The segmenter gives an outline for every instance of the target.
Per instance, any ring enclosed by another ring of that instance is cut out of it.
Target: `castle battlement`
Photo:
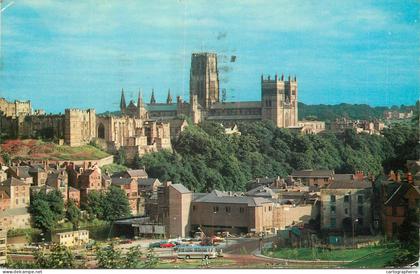
[[[264,78],[264,76],[262,73],[261,78],[261,82],[264,83],[276,83],[280,82],[289,83],[297,83],[297,80],[296,76],[292,77],[290,75],[286,78],[283,73],[280,77],[279,77],[276,73],[274,77],[270,77],[272,76],[268,75],[267,78]]]
[[[65,108],[65,113],[74,113],[87,114],[95,112],[95,109],[84,109],[86,110],[75,108],[67,108],[66,110]]]

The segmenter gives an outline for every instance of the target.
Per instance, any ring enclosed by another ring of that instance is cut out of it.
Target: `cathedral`
[[[298,127],[298,94],[296,77],[286,77],[277,75],[273,78],[261,76],[261,101],[222,102],[220,99],[219,78],[217,63],[217,55],[214,53],[193,53],[191,61],[189,102],[184,101],[178,96],[176,102],[173,102],[171,94],[169,90],[166,103],[157,103],[155,97],[154,91],[152,91],[150,103],[144,106],[150,118],[155,119],[169,121],[175,119],[183,114],[191,117],[194,123],[199,123],[203,120],[219,122],[227,126],[229,126],[241,121],[251,121],[272,120],[278,128],[289,128]],[[138,109],[132,100],[126,107],[124,94],[122,91],[120,109],[122,113],[127,114],[134,117],[139,115]]]

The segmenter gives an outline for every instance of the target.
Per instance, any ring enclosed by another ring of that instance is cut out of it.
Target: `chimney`
[[[354,180],[358,180],[360,181],[364,179],[364,175],[363,171],[357,171],[354,176]]]
[[[408,183],[412,184],[413,182],[413,177],[411,173],[412,172],[408,172],[406,175],[406,176]]]

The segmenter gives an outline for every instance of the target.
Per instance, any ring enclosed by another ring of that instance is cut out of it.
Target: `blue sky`
[[[220,85],[227,90],[227,100],[260,100],[260,76],[278,73],[297,75],[300,101],[309,104],[364,103],[372,105],[388,105],[412,104],[419,98],[420,86],[420,4],[417,0],[393,1],[303,1],[218,1],[177,0],[172,1],[96,0],[15,0],[15,4],[2,13],[2,67],[0,71],[0,97],[11,99],[31,99],[35,108],[43,108],[50,112],[63,112],[65,107],[94,108],[100,111],[117,110],[121,88],[125,89],[127,97],[135,96],[140,87],[147,102],[153,87],[158,101],[164,101],[169,87],[174,97],[180,95],[187,99],[191,52],[212,51],[219,54]],[[229,62],[232,55],[238,56],[235,63]]]

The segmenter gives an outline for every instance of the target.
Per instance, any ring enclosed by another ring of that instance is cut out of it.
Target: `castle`
[[[319,125],[309,121],[298,121],[298,91],[296,77],[287,77],[275,75],[274,78],[261,76],[261,101],[225,102],[220,99],[219,76],[217,61],[217,55],[213,53],[192,53],[190,79],[189,102],[184,101],[179,95],[174,103],[169,89],[166,103],[157,103],[153,89],[149,105],[145,104],[140,91],[136,103],[132,99],[127,105],[124,90],[121,91],[120,108],[120,115],[97,115],[94,109],[81,110],[77,109],[66,109],[64,114],[46,114],[41,110],[32,111],[30,102],[9,102],[0,97],[0,131],[10,138],[35,138],[54,139],[61,143],[71,146],[80,146],[94,141],[108,151],[114,153],[120,150],[124,150],[129,160],[134,158],[136,154],[142,155],[146,153],[163,149],[171,150],[171,139],[177,136],[187,125],[185,116],[190,117],[192,122],[196,124],[205,120],[218,122],[230,127],[239,122],[244,121],[248,122],[266,120],[271,120],[277,127],[296,129],[306,133],[316,133],[324,129],[326,125]]]
[[[280,78],[276,74],[274,78],[261,76],[261,101],[223,102],[220,100],[219,77],[217,63],[217,55],[214,53],[193,53],[191,61],[190,80],[190,99],[189,103],[182,100],[180,96],[177,97],[176,103],[172,102],[172,97],[169,90],[166,103],[156,103],[154,92],[153,90],[150,101],[146,108],[151,118],[169,121],[183,114],[191,117],[194,123],[199,123],[204,120],[208,120],[222,123],[227,126],[229,126],[241,121],[251,121],[272,120],[277,127],[286,128],[291,127],[298,127],[298,93],[296,76],[292,78],[289,76],[286,80],[283,74]],[[124,94],[122,91],[120,109],[122,113],[136,114],[136,108],[132,100],[126,108]]]

